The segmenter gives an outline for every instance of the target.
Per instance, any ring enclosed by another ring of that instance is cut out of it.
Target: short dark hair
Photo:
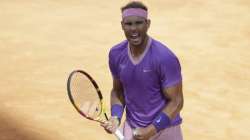
[[[140,8],[145,10],[148,11],[148,9],[142,2],[138,1],[132,1],[130,2],[124,6],[120,8],[122,9],[121,10],[122,12],[127,9],[132,8]]]

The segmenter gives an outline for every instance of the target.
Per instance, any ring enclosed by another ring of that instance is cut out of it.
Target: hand
[[[149,140],[151,136],[155,135],[157,132],[155,127],[151,124],[151,125],[148,126],[144,128],[136,128],[133,132],[134,138],[137,140]]]
[[[119,125],[119,119],[116,117],[111,117],[109,120],[102,123],[101,124],[102,128],[103,126],[104,128],[107,132],[111,134],[112,133],[113,133],[118,129]]]

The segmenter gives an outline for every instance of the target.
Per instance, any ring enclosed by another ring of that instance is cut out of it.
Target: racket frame
[[[70,100],[72,104],[77,111],[79,113],[84,117],[90,120],[96,121],[99,122],[103,122],[100,118],[100,117],[94,119],[94,118],[89,117],[83,113],[75,103],[73,97],[71,93],[71,84],[70,86],[72,78],[74,74],[79,73],[80,73],[86,76],[92,84],[94,87],[99,98],[101,107],[101,111],[98,116],[99,116],[103,113],[105,117],[106,120],[108,120],[108,117],[105,110],[103,101],[103,97],[98,85],[97,84],[95,80],[86,72],[82,70],[75,70],[71,72],[67,81],[67,92]]]
[[[100,119],[100,115],[103,113],[105,117],[106,120],[108,120],[108,116],[107,116],[103,101],[103,97],[98,85],[97,84],[95,80],[86,72],[82,70],[75,70],[71,72],[67,81],[67,92],[70,100],[75,109],[84,117],[90,120],[96,121],[99,122],[104,122],[104,121]],[[73,76],[76,73],[80,73],[84,75],[88,78],[95,88],[96,89],[96,93],[97,93],[100,100],[101,107],[101,111],[98,118],[94,119],[85,115],[77,106],[74,101],[73,96],[71,94],[70,86],[71,80]],[[123,135],[119,129],[117,129],[114,134],[115,134],[118,139],[120,140],[124,140],[124,136]]]

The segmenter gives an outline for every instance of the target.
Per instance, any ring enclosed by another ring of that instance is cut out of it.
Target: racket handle
[[[119,129],[118,128],[115,132],[115,134],[118,139],[119,140],[125,140],[123,135]]]

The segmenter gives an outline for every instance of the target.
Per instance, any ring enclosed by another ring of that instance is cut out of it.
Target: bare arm
[[[163,89],[163,92],[165,96],[169,101],[168,105],[163,109],[163,112],[167,114],[170,118],[170,119],[174,119],[179,112],[180,112],[183,107],[184,101],[182,87],[182,83],[180,83],[176,85],[175,86]]]
[[[121,81],[119,79],[113,78],[113,87],[111,91],[111,98],[110,103],[111,101],[111,106],[115,104],[118,104],[123,106],[124,107],[125,105],[123,91],[123,87]]]
[[[120,105],[124,108],[125,105],[123,92],[123,88],[122,84],[119,79],[113,78],[113,87],[111,91],[111,100],[110,98],[111,108],[114,105]],[[120,124],[120,117],[118,120],[118,117],[113,116],[111,117],[110,117],[108,121],[104,123],[101,124],[101,126],[103,126],[108,133],[114,133],[119,126]]]
[[[162,112],[164,112],[170,119],[174,119],[176,116],[181,110],[183,106],[184,101],[183,96],[182,87],[182,83],[180,83],[176,85],[175,86],[163,89],[163,93],[165,96],[169,101],[166,107],[164,108],[163,108]],[[144,128],[137,128],[135,135],[136,139],[140,140],[147,139],[152,136],[156,134],[157,132],[157,131],[154,125],[152,124],[151,123],[148,127]]]

